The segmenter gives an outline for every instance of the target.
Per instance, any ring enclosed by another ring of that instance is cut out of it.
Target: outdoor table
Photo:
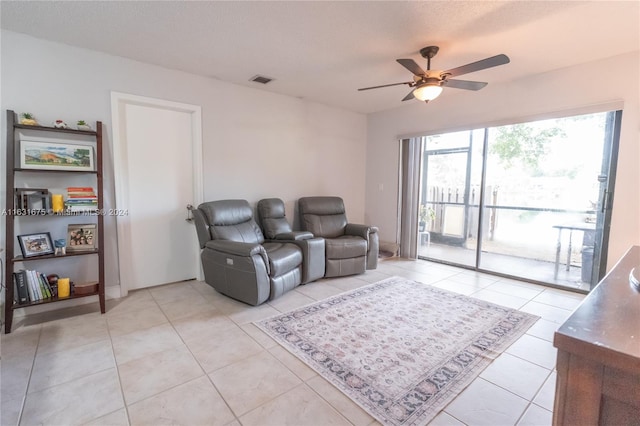
[[[559,267],[561,250],[562,240],[561,241],[562,231],[565,229],[569,230],[569,239],[567,252],[566,271],[569,271],[570,267],[570,263],[572,247],[572,233],[574,230],[578,230],[586,232],[591,231],[595,231],[595,223],[572,223],[568,224],[553,225],[553,228],[558,228],[558,238],[557,240],[556,251],[554,273],[554,280],[556,280],[558,276]]]

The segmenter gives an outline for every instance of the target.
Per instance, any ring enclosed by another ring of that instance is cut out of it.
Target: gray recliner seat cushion
[[[271,277],[283,275],[288,272],[300,266],[303,260],[301,250],[296,246],[290,243],[264,243],[263,246],[267,253],[269,259],[270,273]]]

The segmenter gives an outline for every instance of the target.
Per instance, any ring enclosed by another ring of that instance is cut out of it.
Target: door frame
[[[462,154],[466,155],[466,171],[463,198],[462,203],[453,203],[449,201],[433,200],[434,206],[440,206],[442,213],[442,220],[445,219],[447,205],[455,205],[462,206],[464,211],[463,226],[463,234],[459,237],[444,234],[444,228],[441,233],[431,232],[430,238],[437,242],[456,244],[462,244],[466,241],[469,230],[469,202],[470,192],[471,168],[472,136],[470,136],[470,141],[469,146],[465,147],[447,148],[430,150],[426,148],[426,140],[422,141],[422,166],[423,170],[422,175],[427,177],[429,169],[429,159],[438,156],[458,154]],[[420,200],[426,203],[429,195],[427,187],[421,187],[421,196]],[[424,178],[420,185],[423,186],[423,182],[428,179]]]
[[[176,102],[160,99],[111,91],[112,128],[115,194],[115,204],[117,209],[126,209],[129,204],[130,196],[128,185],[128,153],[126,148],[125,135],[126,128],[124,117],[126,105],[132,105],[162,109],[188,113],[191,119],[191,133],[192,159],[191,163],[193,192],[192,199],[192,204],[196,206],[203,202],[204,198],[202,151],[202,114],[200,106]],[[130,219],[128,215],[116,216],[118,259],[118,272],[121,297],[128,296],[128,280],[132,275],[132,266],[128,255],[131,251],[130,241],[127,236],[130,225]],[[202,268],[197,268],[194,274],[198,280],[203,280]],[[197,254],[198,258],[196,264],[200,264],[198,249]],[[185,219],[187,219],[187,211],[185,205]]]
[[[594,288],[605,275],[608,256],[608,248],[616,177],[621,126],[622,115],[623,113],[622,108],[608,112],[609,116],[606,124],[605,137],[607,140],[604,145],[603,159],[601,169],[601,176],[606,176],[606,181],[602,182],[600,198],[597,205],[596,234],[594,244],[594,252],[593,265],[591,273],[591,282],[590,291]]]

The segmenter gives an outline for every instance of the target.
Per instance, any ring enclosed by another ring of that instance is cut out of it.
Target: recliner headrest
[[[251,220],[253,216],[252,210],[249,204],[246,200],[220,200],[218,201],[206,202],[199,205],[198,208],[203,211],[206,216],[209,226],[225,226],[239,224]]]
[[[345,207],[342,198],[330,196],[319,196],[315,197],[306,197],[300,198],[298,202],[299,208],[301,214],[329,215],[340,214],[345,214]]]
[[[272,198],[268,199],[259,200],[257,207],[258,215],[262,228],[264,234],[267,239],[275,239],[277,235],[285,233],[291,232],[291,227],[287,221],[285,215],[285,206],[283,201],[278,198]]]
[[[272,218],[276,219],[285,217],[285,207],[284,203],[281,199],[277,198],[271,198],[269,199],[263,199],[258,202],[258,212],[261,219],[268,219]]]

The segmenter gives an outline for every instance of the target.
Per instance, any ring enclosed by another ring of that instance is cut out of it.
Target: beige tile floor
[[[552,417],[556,352],[551,343],[554,331],[585,296],[424,261],[389,259],[380,262],[378,269],[359,276],[322,280],[300,287],[276,300],[258,307],[251,307],[220,295],[205,283],[193,281],[162,286],[133,292],[126,298],[108,301],[106,315],[100,315],[95,304],[16,319],[14,332],[1,338],[1,425],[66,425],[77,424],[108,425],[169,424],[202,425],[378,425],[375,420],[321,377],[253,325],[254,321],[395,275],[404,277],[539,315],[541,319],[523,336],[500,356],[432,421],[432,425],[550,425]]]

